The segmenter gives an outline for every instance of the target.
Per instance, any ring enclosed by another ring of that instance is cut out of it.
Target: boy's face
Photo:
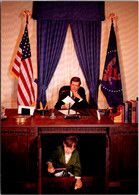
[[[64,141],[63,143],[65,155],[66,153],[67,155],[72,153],[73,152],[75,148],[74,143],[73,143],[72,147],[68,147],[65,143]]]

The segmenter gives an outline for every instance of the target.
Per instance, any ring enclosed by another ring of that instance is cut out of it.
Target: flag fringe
[[[18,78],[17,76],[12,70],[11,73],[17,80],[19,80],[19,76]]]
[[[34,107],[34,106],[36,103],[36,101],[35,101],[29,106],[33,107]]]
[[[43,110],[43,106],[41,100],[40,103],[40,110]]]
[[[48,106],[48,103],[46,103],[44,110],[46,110]]]
[[[104,99],[105,103],[107,104],[107,108],[110,109],[111,109],[111,108],[108,103],[106,98],[101,90],[100,89],[100,93]]]

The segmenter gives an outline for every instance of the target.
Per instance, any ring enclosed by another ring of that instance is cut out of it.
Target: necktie
[[[73,92],[71,97],[74,101],[74,95]]]

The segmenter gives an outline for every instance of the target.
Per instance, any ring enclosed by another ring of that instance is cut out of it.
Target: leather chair
[[[64,86],[62,87],[61,87],[59,91],[59,95],[61,95],[61,93],[66,92],[70,90],[70,86]],[[83,87],[79,87],[82,88],[83,90]]]
[[[60,95],[64,92],[66,92],[70,90],[70,86],[62,86],[59,91],[59,95]]]

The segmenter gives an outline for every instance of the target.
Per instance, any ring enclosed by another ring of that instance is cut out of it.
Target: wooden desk
[[[9,193],[9,188],[5,187],[5,185],[14,186],[12,183],[20,183],[25,191],[26,192],[25,186],[29,179],[32,174],[30,171],[34,165],[30,161],[36,158],[37,169],[35,174],[37,177],[34,181],[37,185],[37,190],[39,194],[41,194],[42,178],[41,165],[42,167],[42,149],[41,136],[47,134],[91,134],[104,134],[106,137],[106,142],[105,175],[105,193],[109,193],[109,189],[116,186],[118,187],[126,183],[130,185],[132,183],[134,186],[137,182],[137,178],[138,172],[137,173],[138,163],[138,124],[115,124],[105,116],[101,116],[101,120],[97,120],[97,115],[95,110],[91,110],[81,111],[82,115],[81,119],[64,119],[63,115],[56,110],[54,111],[57,119],[50,119],[51,111],[47,112],[45,117],[41,117],[39,112],[35,112],[34,116],[32,117],[30,121],[23,124],[18,124],[14,122],[13,117],[17,114],[17,110],[11,109],[6,109],[6,115],[8,116],[8,120],[2,121],[1,125],[2,129],[1,133],[2,143],[1,141],[2,161],[2,189],[5,193]],[[20,190],[22,188],[16,188],[17,193],[21,193]],[[37,159],[32,151],[37,151]],[[11,190],[15,193],[14,187]],[[138,188],[136,186],[135,190]]]

